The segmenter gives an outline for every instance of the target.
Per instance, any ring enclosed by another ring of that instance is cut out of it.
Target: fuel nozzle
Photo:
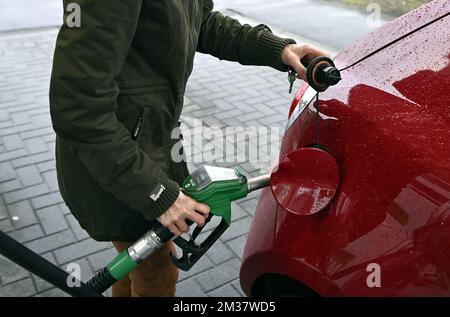
[[[307,81],[310,86],[318,92],[323,92],[331,86],[333,86],[340,82],[342,78],[339,70],[335,66],[334,62],[328,57],[322,56],[323,57],[318,57],[310,61],[304,59],[300,62],[307,68]]]

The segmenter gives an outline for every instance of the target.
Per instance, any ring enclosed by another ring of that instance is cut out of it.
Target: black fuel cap
[[[318,92],[323,92],[331,86],[333,86],[340,82],[342,78],[339,70],[335,66],[334,62],[329,57],[324,56],[315,58],[311,61],[306,61],[302,60],[303,65],[307,68],[307,81],[310,86]]]

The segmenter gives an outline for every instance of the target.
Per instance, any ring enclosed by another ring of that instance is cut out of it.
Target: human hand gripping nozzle
[[[92,278],[86,283],[101,294],[117,281],[123,278],[132,271],[144,260],[152,255],[169,241],[173,239],[174,243],[181,249],[182,253],[180,258],[171,255],[173,263],[182,270],[187,271],[192,268],[199,259],[204,255],[231,224],[231,202],[245,197],[251,192],[269,186],[270,180],[270,174],[249,179],[239,167],[231,168],[225,168],[209,166],[204,166],[194,172],[184,180],[182,191],[197,201],[210,206],[210,213],[203,227],[195,227],[188,241],[181,236],[176,237],[166,228],[156,221],[156,225],[126,250],[122,252]],[[200,243],[195,242],[199,235],[213,217],[220,217],[220,224]],[[192,225],[192,221],[187,224]]]

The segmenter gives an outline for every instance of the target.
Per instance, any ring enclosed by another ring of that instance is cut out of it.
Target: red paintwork
[[[256,278],[266,273],[279,273],[297,280],[324,296],[450,296],[450,30],[449,1],[437,0],[381,28],[338,55],[335,62],[340,68],[351,64],[373,50],[439,17],[443,18],[396,43],[342,73],[343,82],[320,95],[321,129],[321,142],[339,164],[341,181],[335,198],[328,208],[311,216],[295,215],[278,206],[269,189],[262,194],[249,235],[241,268],[241,285],[248,295]],[[314,142],[315,113],[312,107],[307,109],[285,134],[280,157]],[[381,266],[381,288],[368,288],[366,281],[368,276],[367,265],[374,262]]]
[[[339,183],[339,168],[337,162],[329,153],[317,148],[308,147],[299,149],[288,153],[281,161],[272,173],[270,182],[272,193],[280,206],[286,210],[297,215],[312,215],[321,211],[327,207],[333,199],[337,191]]]

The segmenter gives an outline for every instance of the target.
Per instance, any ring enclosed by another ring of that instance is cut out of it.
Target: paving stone
[[[18,265],[6,258],[0,255],[0,278],[2,285],[5,285],[25,278],[29,276],[29,273],[24,269]]]
[[[40,173],[35,165],[31,165],[24,167],[18,168],[17,167],[16,172],[20,179],[24,187],[30,186],[42,183],[43,182],[43,178],[42,178]]]
[[[54,134],[49,134],[42,136],[43,141],[47,143],[52,143],[56,141],[56,135]],[[54,147],[48,147],[49,149],[53,151]]]
[[[34,295],[35,293],[36,292],[32,281],[31,278],[27,278],[22,280],[0,287],[0,297],[25,297]]]
[[[0,162],[8,161],[14,159],[22,158],[26,156],[27,155],[27,151],[24,149],[19,149],[15,150],[2,153],[0,153]],[[1,132],[3,130],[0,130],[0,134]],[[16,167],[15,165],[14,167]]]
[[[232,221],[238,220],[244,218],[248,216],[248,215],[244,209],[239,205],[235,202],[232,202],[231,205],[231,209]]]
[[[1,199],[0,200],[0,220],[2,220],[9,217],[8,211],[7,211],[6,207]]]
[[[203,291],[201,286],[196,280],[193,276],[192,278],[187,279],[182,281],[177,284],[176,295],[178,297],[199,297],[204,296],[204,291]]]
[[[56,168],[56,164],[55,160],[52,160],[37,164],[38,168],[40,172],[44,172],[57,169]]]
[[[50,234],[62,231],[68,228],[68,225],[62,211],[57,204],[56,205],[37,210],[36,213],[43,228],[46,234]]]
[[[50,283],[39,277],[33,274],[31,274],[34,284],[37,290],[37,292],[41,292],[54,288],[54,286]]]
[[[62,211],[63,209],[63,214],[66,215],[71,214],[70,210],[64,202],[63,202],[59,204],[59,206],[61,209]]]
[[[213,290],[221,286],[230,282],[238,277],[239,270],[240,266],[240,262],[236,259],[231,260],[223,263],[198,275],[196,278],[200,284],[206,292]]]
[[[43,152],[45,153],[41,153],[30,155],[29,155],[25,157],[18,158],[12,161],[12,163],[14,167],[19,167],[38,163],[50,160],[54,158],[53,154],[49,152]]]
[[[71,230],[67,230],[51,235],[49,235],[32,241],[26,244],[26,246],[35,252],[41,254],[70,244],[75,242],[76,240]]]
[[[40,255],[48,261],[52,263],[53,264],[58,265],[58,264],[54,255],[51,251],[43,254]]]
[[[226,242],[239,236],[243,235],[249,231],[252,219],[251,217],[247,217],[235,221],[231,223],[230,227],[224,233],[221,238]]]
[[[107,243],[101,242],[97,242],[91,239],[88,239],[83,241],[79,242],[66,246],[54,251],[58,263],[66,263],[74,260],[97,252],[108,248]]]
[[[31,199],[31,202],[34,208],[37,209],[54,205],[59,204],[63,202],[63,199],[58,191],[53,193],[45,194]]]
[[[13,100],[17,97],[16,96],[13,92],[0,92],[0,102],[5,102]]]
[[[244,249],[246,241],[247,241],[247,235],[244,235],[228,241],[227,240],[226,244],[234,253],[240,259],[242,259]]]
[[[7,111],[5,110],[0,110],[0,122],[3,121],[10,120],[10,117]]]
[[[286,126],[286,124],[288,119],[287,115],[277,114],[274,115],[266,116],[262,118],[258,119],[258,120],[261,124],[265,126],[274,124],[275,123],[280,123],[282,127]]]
[[[44,114],[36,115],[32,117],[33,122],[35,126],[39,128],[44,127],[50,127],[51,125],[51,118],[49,114],[47,113]]]
[[[44,194],[48,192],[48,186],[44,183],[42,184],[35,185],[28,187],[24,188],[14,191],[6,193],[3,195],[5,202],[5,203],[9,204],[20,201],[39,196]]]
[[[9,233],[13,231],[14,229],[13,227],[10,219],[5,219],[0,221],[0,231],[2,231],[6,233]]]
[[[236,109],[235,105],[232,104],[225,100],[221,99],[219,100],[215,100],[215,105],[221,109],[224,110],[231,111],[236,110]],[[239,110],[243,111],[240,109],[239,109]],[[200,105],[199,107],[201,107]],[[189,94],[189,91],[188,92]]]
[[[219,240],[214,244],[215,245],[209,249],[211,250],[208,250],[207,255],[215,264],[219,264],[224,262],[235,257],[234,253],[227,247],[228,246],[221,241]]]
[[[244,297],[246,296],[240,284],[240,280],[238,279],[237,279],[231,283],[233,287],[237,290],[240,295]]]
[[[47,152],[49,149],[49,147],[46,142],[45,143],[41,137],[36,137],[38,138],[34,138],[28,139],[24,141],[25,147],[28,151],[30,154],[34,154],[43,152]]]
[[[0,182],[5,182],[5,181],[13,179],[17,177],[16,174],[16,173],[10,162],[6,161],[8,162],[4,162],[0,163]]]
[[[24,200],[19,202],[7,205],[8,211],[14,226],[16,229],[21,228],[38,223],[37,222],[37,219],[31,206],[30,202],[28,200]]]
[[[39,224],[37,224],[31,226],[16,230],[15,230],[9,234],[11,237],[21,243],[25,243],[36,239],[44,236],[44,232]]]
[[[0,129],[8,128],[14,125],[13,124],[11,121],[1,121],[0,124]]]
[[[15,125],[20,124],[25,124],[30,122],[31,120],[29,114],[26,112],[18,112],[16,113],[12,113],[11,116],[12,120]]]
[[[238,109],[233,109],[223,112],[221,112],[216,115],[216,117],[222,120],[232,117],[233,117],[237,116],[242,115],[242,111]]]
[[[118,253],[114,248],[110,248],[95,254],[88,256],[88,260],[92,266],[94,271],[97,271],[104,267],[108,265],[111,260],[118,255]]]
[[[198,274],[207,270],[215,266],[213,262],[206,256],[204,256],[188,271],[186,272],[184,271],[180,271],[179,277],[179,281],[182,281],[190,277],[198,275]],[[178,254],[180,254],[179,251]]]
[[[47,184],[51,191],[58,191],[59,189],[58,183],[57,181],[56,170],[53,170],[42,173],[46,183]]]
[[[2,182],[0,184],[0,193],[5,193],[13,191],[21,188],[22,186],[19,179],[17,179],[19,178],[8,181]]]
[[[31,129],[20,129],[24,131],[20,131],[20,137],[25,140],[26,139],[35,137],[40,136],[45,136],[54,133],[51,127],[45,127],[43,128],[35,129],[29,130]]]
[[[230,298],[237,297],[242,297],[242,295],[234,288],[232,284],[227,284],[225,285],[220,287],[212,291],[207,293],[208,296],[215,297],[232,297]]]

